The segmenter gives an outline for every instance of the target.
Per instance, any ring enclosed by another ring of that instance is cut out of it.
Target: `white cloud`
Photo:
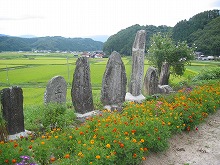
[[[146,25],[157,25],[155,26],[164,25],[173,26],[178,22],[184,19],[188,19],[198,13],[207,10],[214,9],[216,2],[216,0],[149,0],[0,0],[0,33],[11,35],[21,35],[30,34],[38,36],[54,36],[56,35],[68,37],[75,37],[95,35],[111,35],[116,33],[122,29],[135,24]]]

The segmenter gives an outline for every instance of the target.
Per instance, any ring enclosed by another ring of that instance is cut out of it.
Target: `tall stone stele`
[[[48,82],[44,96],[44,102],[45,104],[50,103],[64,103],[65,105],[66,101],[67,85],[67,84],[65,80],[62,76],[56,76],[54,77]]]
[[[126,90],[127,80],[125,68],[124,64],[119,53],[115,51],[114,51],[109,57],[105,72],[103,76],[102,84],[101,97],[101,101],[103,104],[104,105],[110,106],[111,109],[113,105],[116,108],[120,108],[120,107],[125,100]]]
[[[145,30],[139,30],[136,35],[133,45],[132,50],[132,69],[131,78],[128,91],[130,93],[134,96],[138,96],[141,95],[142,85],[143,85],[144,69],[144,57],[146,37],[146,33]]]
[[[89,62],[87,57],[80,57],[76,62],[76,66],[73,77],[71,93],[72,101],[74,107],[76,112],[82,114],[89,112],[94,110],[93,99],[92,94],[92,90],[90,76],[90,69]]]
[[[158,78],[159,80],[158,75],[158,71],[157,69],[153,67],[149,67],[145,76],[144,80],[143,89],[143,93],[146,95],[153,95],[158,93],[159,92],[158,89],[158,80],[159,82]]]
[[[167,62],[163,62],[162,64],[161,71],[159,79],[159,85],[168,85],[169,78],[170,74],[169,69],[169,64]]]
[[[12,135],[23,132],[25,131],[24,127],[24,123],[23,104],[23,92],[21,88],[16,86],[14,87],[6,88],[1,91],[1,101],[2,107],[3,117],[6,122],[8,134],[11,135]]]

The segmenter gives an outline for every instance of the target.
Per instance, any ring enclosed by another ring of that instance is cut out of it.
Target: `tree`
[[[182,76],[184,73],[185,69],[185,65],[190,63],[189,62],[194,58],[194,48],[190,47],[185,43],[187,42],[178,42],[176,45],[174,42],[168,34],[162,35],[159,33],[152,35],[150,42],[151,43],[150,47],[148,51],[148,55],[147,56],[150,63],[152,65],[158,68],[159,74],[161,71],[161,67],[163,62],[167,62],[169,65],[169,69],[172,74]]]

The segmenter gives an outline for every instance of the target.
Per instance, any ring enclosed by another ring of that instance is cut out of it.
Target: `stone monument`
[[[6,88],[1,91],[1,100],[3,117],[6,122],[6,127],[9,135],[17,134],[18,133],[23,132],[25,131],[24,127],[24,123],[23,104],[23,92],[21,88],[16,86],[14,87]]]
[[[158,73],[157,69],[153,67],[149,67],[145,76],[144,80],[143,89],[143,93],[146,95],[153,95],[158,93]]]
[[[159,85],[168,85],[169,76],[170,76],[169,68],[169,64],[167,62],[163,62],[161,69],[161,71],[159,79]]]
[[[65,80],[62,76],[56,76],[54,77],[48,82],[44,96],[44,100],[45,104],[50,103],[66,103],[67,84]]]
[[[125,68],[124,64],[119,53],[115,51],[114,51],[109,57],[105,72],[103,76],[102,84],[101,97],[101,101],[105,107],[105,108],[110,109],[120,109],[122,104],[125,100],[126,90],[127,80]]]
[[[132,69],[131,78],[129,86],[129,91],[133,96],[137,96],[141,95],[142,86],[143,82],[144,72],[144,59],[145,53],[144,55],[145,50],[146,34],[145,30],[139,30],[136,35],[133,45],[132,50]]]
[[[89,61],[87,57],[79,57],[76,62],[76,66],[75,71],[73,77],[71,93],[72,98],[72,102],[76,112],[82,114],[89,112],[94,110],[93,100],[91,83],[90,76],[90,70]]]

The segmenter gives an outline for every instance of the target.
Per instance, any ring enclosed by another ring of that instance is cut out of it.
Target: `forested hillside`
[[[89,51],[102,50],[103,48],[103,43],[98,41],[95,41],[89,38],[74,38],[54,37],[49,37],[29,38],[24,38],[5,36],[0,36],[0,51],[20,51],[18,50],[25,51],[30,51],[34,49],[37,50],[48,50],[55,51],[59,50],[60,51]]]
[[[177,23],[174,27],[162,26],[155,26],[151,25],[141,26],[137,24],[129,27],[118,32],[118,33],[111,36],[108,39],[104,44],[103,48],[104,52],[108,55],[113,51],[117,51],[121,54],[126,55],[131,55],[132,45],[137,31],[143,29],[147,31],[146,40],[146,49],[148,49],[150,45],[149,46],[150,37],[155,33],[170,33],[174,41],[178,42],[179,41],[187,41],[188,45],[190,46],[195,43],[196,48],[197,47],[196,51],[200,51],[208,55],[220,55],[220,17],[219,19],[220,11],[218,10],[210,10],[212,11],[207,11],[197,14],[188,20],[183,20]]]

